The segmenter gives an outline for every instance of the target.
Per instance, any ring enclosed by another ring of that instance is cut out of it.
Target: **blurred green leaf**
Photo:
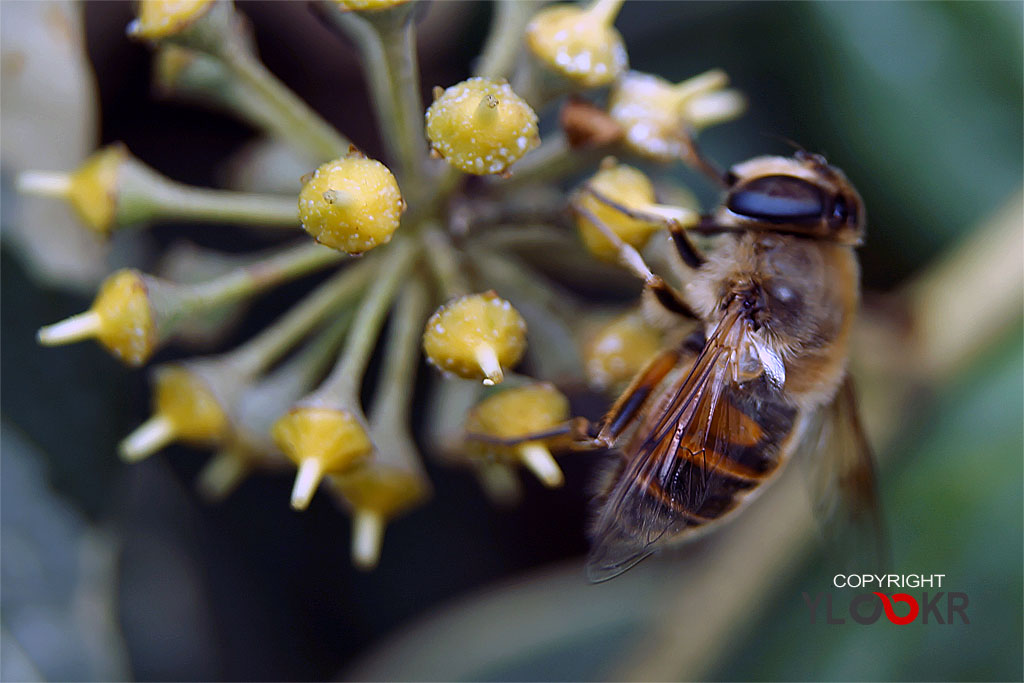
[[[953,385],[943,388],[930,411],[893,447],[898,452],[897,465],[881,473],[883,507],[889,524],[898,574],[946,574],[942,589],[907,589],[912,595],[940,590],[967,592],[970,602],[967,612],[972,623],[892,625],[883,619],[869,626],[855,623],[825,626],[820,605],[817,623],[812,626],[801,593],[832,592],[841,617],[851,594],[867,591],[835,589],[832,585],[834,560],[821,560],[778,592],[780,596],[762,621],[744,625],[745,638],[737,643],[737,656],[720,670],[715,678],[733,680],[1020,680],[1022,673],[1022,615],[1021,558],[1024,551],[1022,509],[1024,415],[1024,344],[1018,334]]]

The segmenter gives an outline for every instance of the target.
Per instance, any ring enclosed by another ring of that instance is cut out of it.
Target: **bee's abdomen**
[[[690,526],[699,526],[720,518],[736,508],[749,493],[776,473],[788,454],[789,437],[793,429],[797,411],[778,396],[740,386],[727,389],[714,407],[709,419],[695,420],[681,435],[671,463],[671,476],[652,480],[648,485],[648,492],[665,507],[664,513],[685,518]]]

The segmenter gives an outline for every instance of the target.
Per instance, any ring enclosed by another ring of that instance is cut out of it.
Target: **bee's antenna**
[[[776,133],[768,132],[761,132],[766,137],[774,139],[783,143],[800,153],[808,153],[804,147],[790,138],[781,135]]]

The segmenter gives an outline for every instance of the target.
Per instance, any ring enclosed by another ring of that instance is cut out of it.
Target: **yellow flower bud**
[[[117,194],[119,177],[122,166],[131,157],[123,144],[113,144],[91,155],[78,169],[71,173],[35,171],[24,172],[19,176],[18,183],[19,191],[30,194],[65,198],[86,226],[102,236],[108,236],[115,225],[117,209]]]
[[[627,53],[621,36],[612,25],[623,0],[597,0],[588,8],[563,5],[551,7],[540,11],[529,24],[526,33],[527,44],[532,53],[548,67],[584,87],[599,87],[612,82],[627,66]]]
[[[389,9],[407,2],[410,0],[334,0],[338,7],[346,11],[368,11],[372,12]]]
[[[214,0],[140,0],[138,18],[128,26],[128,34],[136,39],[156,40],[179,33],[191,25],[208,10]]]
[[[511,446],[492,443],[474,436],[516,439],[551,430],[563,424],[569,417],[569,402],[552,384],[541,383],[506,390],[493,395],[476,406],[466,419],[467,455],[489,461],[520,462],[530,469],[546,486],[557,487],[563,483],[564,477],[546,444],[551,439],[530,441]]]
[[[442,306],[428,319],[423,336],[423,348],[429,362],[442,370],[469,379],[482,379],[485,385],[499,384],[504,378],[503,367],[513,366],[521,358],[526,346],[526,323],[510,303],[491,291],[481,294],[472,294],[455,299]]]
[[[687,153],[688,129],[698,129],[739,116],[745,108],[745,100],[738,92],[724,89],[728,82],[726,74],[719,70],[713,70],[674,85],[657,76],[631,71],[617,82],[610,95],[609,113],[626,131],[626,142],[637,154],[660,160],[678,159]]]
[[[272,436],[280,449],[299,469],[292,492],[291,505],[294,509],[305,509],[323,477],[328,474],[340,474],[371,453],[372,444],[360,420],[350,411],[341,409],[306,407],[299,406],[280,418],[272,427]]]
[[[405,206],[398,184],[390,170],[383,164],[354,152],[345,157],[320,166],[302,187],[298,199],[299,216],[302,226],[319,243],[350,254],[358,254],[390,241],[400,222]]]
[[[361,569],[371,569],[378,564],[385,523],[420,503],[429,495],[429,486],[421,473],[404,468],[373,461],[353,468],[345,474],[332,477],[330,481],[345,505],[352,510],[353,517],[352,538],[352,552],[354,564]]]
[[[426,132],[434,151],[460,170],[474,175],[501,174],[531,149],[539,144],[538,121],[536,114],[526,101],[516,95],[507,83],[499,80],[476,77],[447,88],[435,100],[426,113]]]
[[[588,185],[605,197],[629,208],[638,210],[654,203],[655,199],[654,187],[645,174],[632,166],[611,163],[603,165],[600,171],[588,181]],[[662,227],[662,223],[645,221],[629,217],[590,194],[583,192],[577,202],[584,208],[625,242],[638,249],[644,246],[652,234]],[[612,243],[592,221],[578,214],[576,222],[585,245],[590,252],[601,259],[614,262],[618,252]]]
[[[130,434],[120,445],[121,457],[127,461],[134,462],[144,459],[175,440],[194,445],[215,445],[224,441],[230,434],[230,423],[227,415],[211,386],[201,374],[185,366],[173,365],[160,368],[155,373],[154,411],[152,417]]]
[[[65,345],[89,338],[95,338],[116,357],[131,366],[141,365],[150,357],[158,341],[149,289],[150,279],[135,269],[124,269],[114,273],[104,281],[96,298],[88,311],[40,329],[37,336],[40,343],[47,346]]]
[[[589,384],[597,390],[617,389],[622,383],[627,382],[649,362],[663,347],[660,331],[648,324],[640,313],[634,311],[621,316],[598,328],[586,341],[583,354],[585,370]]]

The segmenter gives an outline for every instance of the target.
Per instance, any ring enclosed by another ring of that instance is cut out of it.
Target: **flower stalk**
[[[370,434],[375,447],[373,456],[353,471],[334,477],[334,488],[352,512],[352,558],[356,566],[367,570],[377,565],[382,544],[384,529],[388,521],[425,499],[429,495],[430,487],[409,429],[411,399],[415,386],[419,336],[429,303],[425,284],[417,278],[405,286],[398,300],[388,334],[382,380],[371,407]]]
[[[366,367],[376,343],[380,328],[396,293],[419,255],[413,240],[403,239],[395,242],[382,257],[382,262],[376,270],[374,281],[367,291],[352,326],[352,332],[342,354],[331,373],[314,395],[316,401],[354,407],[359,404],[359,393]]]
[[[234,414],[232,439],[207,462],[197,479],[198,491],[208,500],[221,500],[231,493],[249,473],[258,468],[281,468],[285,463],[270,438],[270,430],[276,418],[291,404],[311,389],[313,384],[327,368],[351,324],[351,297],[345,296],[334,306],[343,308],[339,316],[322,330],[298,353],[259,381],[249,386],[238,400]]]
[[[298,211],[293,198],[289,197],[198,188],[173,181],[138,160],[121,144],[114,144],[95,154],[74,172],[28,171],[18,175],[18,189],[23,193],[66,199],[88,227],[104,237],[118,228],[157,221],[185,221],[293,229],[298,227]]]
[[[513,72],[517,58],[521,51],[523,36],[527,25],[541,3],[536,0],[499,0],[493,4],[491,25],[480,57],[474,70],[474,75],[486,78],[508,78]]]
[[[156,351],[192,317],[226,304],[253,296],[267,289],[339,261],[343,255],[318,245],[305,243],[284,250],[268,259],[248,265],[202,283],[182,285],[130,269],[117,271],[104,282],[93,304],[88,311],[40,329],[37,336],[39,343],[46,346],[60,346],[94,337],[117,357],[130,366],[143,365]]]
[[[380,12],[343,12],[335,8],[327,9],[327,15],[332,23],[343,30],[357,46],[363,57],[361,61],[374,105],[379,130],[390,159],[396,163],[398,175],[408,195],[416,197],[421,190],[423,166],[426,158],[426,145],[422,131],[423,106],[421,96],[413,17],[416,8],[411,3]]]
[[[398,239],[388,248],[375,269],[375,280],[368,288],[355,318],[343,352],[331,373],[317,389],[294,404],[290,411],[273,425],[274,440],[298,468],[291,499],[293,509],[305,509],[323,478],[329,474],[341,474],[370,455],[373,448],[359,400],[361,384],[383,320],[398,289],[418,256],[415,242],[409,239]]]

